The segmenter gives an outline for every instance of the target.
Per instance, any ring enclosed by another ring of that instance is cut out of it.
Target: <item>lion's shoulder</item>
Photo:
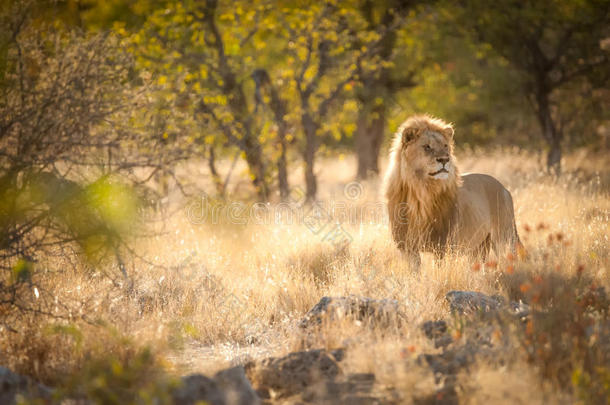
[[[477,173],[467,173],[462,175],[462,185],[458,190],[457,197],[458,209],[462,214],[469,213],[475,219],[482,215],[486,217],[495,215],[499,212],[503,212],[507,208],[512,206],[512,198],[509,191],[494,177],[489,175]]]
[[[494,177],[490,175],[478,173],[465,173],[461,175],[461,188],[468,191],[475,192],[487,192],[504,194],[509,192],[508,191],[501,182]]]

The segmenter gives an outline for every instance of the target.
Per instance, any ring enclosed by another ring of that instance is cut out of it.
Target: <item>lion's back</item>
[[[490,204],[489,209],[492,211],[497,211],[493,208],[502,209],[509,202],[512,209],[512,197],[509,191],[494,177],[486,174],[476,173],[467,173],[462,175],[462,188],[467,191],[470,195],[478,195],[479,198],[472,202],[479,204]]]
[[[476,173],[462,174],[462,184],[458,193],[458,208],[460,215],[460,231],[464,236],[460,239],[470,238],[470,244],[477,244],[489,234],[494,238],[506,238],[505,235],[514,233],[514,214],[512,197],[510,193],[497,179],[489,175]]]

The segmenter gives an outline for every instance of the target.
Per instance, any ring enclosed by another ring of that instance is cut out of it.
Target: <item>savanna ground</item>
[[[609,328],[607,307],[596,310],[595,303],[587,306],[587,299],[610,287],[609,259],[610,173],[606,155],[583,150],[570,153],[565,159],[562,176],[557,180],[545,175],[542,157],[514,149],[488,151],[480,150],[457,153],[461,172],[483,172],[497,177],[513,194],[518,231],[527,251],[522,257],[492,257],[488,263],[474,263],[454,253],[439,262],[426,255],[419,275],[409,270],[391,240],[384,211],[379,211],[379,181],[352,184],[355,162],[351,156],[320,159],[318,166],[321,206],[341,223],[351,242],[338,251],[332,238],[326,237],[333,221],[320,231],[301,221],[310,208],[293,205],[294,220],[261,216],[254,218],[235,205],[231,220],[227,206],[211,222],[213,205],[208,197],[183,199],[174,190],[164,221],[150,220],[156,234],[138,239],[135,252],[142,257],[126,263],[131,282],[74,271],[61,278],[43,274],[38,282],[71,310],[71,319],[44,321],[32,314],[18,318],[19,329],[30,333],[14,333],[4,327],[0,344],[8,367],[70,392],[113,393],[121,399],[120,387],[136,387],[142,392],[161,392],[166,375],[179,376],[198,371],[207,375],[232,364],[312,348],[345,348],[347,355],[341,366],[344,372],[374,373],[379,384],[393,388],[405,404],[436,391],[434,377],[428,367],[416,361],[420,354],[438,352],[420,329],[423,321],[452,318],[444,295],[451,290],[471,290],[521,300],[550,316],[498,331],[492,336],[501,340],[501,332],[512,335],[495,360],[481,360],[459,375],[459,400],[465,403],[593,403],[609,393],[608,343],[600,330]],[[307,340],[297,325],[303,315],[323,297],[348,295],[397,299],[407,319],[389,330],[351,322],[328,324]],[[201,190],[209,190],[204,164],[190,163],[182,173],[200,182]],[[249,184],[237,167],[229,191],[236,194]],[[450,332],[455,340],[465,339],[458,324],[450,322]],[[295,171],[290,182],[298,186],[302,174]]]

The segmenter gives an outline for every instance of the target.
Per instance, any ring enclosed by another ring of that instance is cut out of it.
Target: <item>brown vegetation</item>
[[[461,167],[494,174],[513,190],[518,223],[529,256],[521,260],[513,256],[495,258],[479,265],[458,254],[450,254],[440,261],[425,255],[420,276],[410,272],[392,242],[386,224],[362,222],[344,225],[354,239],[340,255],[334,246],[303,224],[219,225],[190,223],[182,209],[166,224],[167,233],[140,242],[137,250],[150,262],[135,261],[128,266],[133,283],[118,289],[106,279],[67,271],[61,279],[39,273],[34,281],[65,306],[52,309],[67,319],[42,319],[32,314],[14,320],[2,329],[2,364],[52,385],[86,387],[99,376],[110,378],[119,366],[125,376],[151,375],[143,390],[157,390],[161,363],[171,375],[197,371],[208,375],[230,364],[231,359],[262,359],[310,348],[345,349],[346,357],[340,364],[343,373],[374,373],[377,383],[389,387],[406,402],[436,392],[433,375],[425,364],[415,361],[421,354],[438,353],[419,327],[425,320],[451,319],[444,297],[449,290],[474,290],[528,303],[534,313],[525,324],[509,321],[487,324],[497,350],[492,358],[482,357],[465,372],[458,373],[458,398],[475,402],[493,399],[509,403],[517,401],[544,403],[580,399],[591,404],[608,394],[604,385],[607,378],[608,288],[608,172],[595,173],[601,161],[590,155],[571,155],[564,166],[580,168],[558,182],[539,175],[542,164],[533,156],[514,151],[460,154]],[[389,328],[345,321],[327,324],[306,339],[298,325],[304,314],[323,296],[352,295],[398,300],[407,321]],[[345,160],[335,176],[325,176],[324,190],[340,189],[353,161]],[[458,345],[479,328],[449,321],[449,333]],[[165,360],[142,360],[144,345]],[[115,389],[107,379],[95,392],[108,393]],[[363,186],[370,198],[376,199],[373,182]],[[32,288],[21,292],[33,302],[39,301]],[[110,364],[89,363],[100,356],[113,359]],[[84,366],[88,370],[77,383],[73,376]],[[60,268],[66,259],[59,257],[50,267]],[[533,376],[525,385],[523,375]],[[365,204],[363,199],[350,202]],[[329,169],[338,163],[328,162]]]

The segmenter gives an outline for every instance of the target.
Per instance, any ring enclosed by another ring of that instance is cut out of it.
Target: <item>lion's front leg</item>
[[[401,251],[403,259],[407,261],[411,270],[414,272],[419,272],[421,267],[421,259],[420,254],[418,251],[411,249],[403,249]]]
[[[406,215],[406,205],[402,203],[400,204],[389,204],[389,211],[390,225],[392,233],[392,237],[398,248],[401,252],[402,258],[408,261],[410,267],[413,271],[418,272],[421,266],[420,254],[413,244],[412,235],[409,235],[408,223]]]
[[[396,231],[398,232],[393,232],[393,237],[396,244],[401,253],[402,258],[408,262],[411,269],[415,272],[419,272],[421,265],[421,260],[420,255],[417,249],[412,246],[408,245],[406,239],[406,232]]]

